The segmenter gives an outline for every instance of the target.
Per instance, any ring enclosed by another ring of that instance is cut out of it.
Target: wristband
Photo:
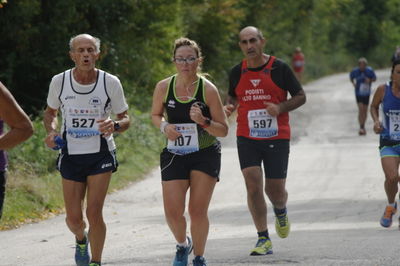
[[[169,123],[165,121],[162,121],[160,125],[160,129],[161,133],[164,133],[165,135],[165,128]]]

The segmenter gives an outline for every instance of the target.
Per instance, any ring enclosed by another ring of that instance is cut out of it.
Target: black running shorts
[[[104,173],[110,171],[114,172],[117,171],[118,163],[116,157],[116,150],[112,151],[102,151],[97,153],[89,154],[82,154],[74,155],[64,154],[60,154],[57,160],[57,168],[60,172],[62,177],[69,180],[80,182],[86,182],[87,176],[99,174]]]
[[[216,178],[219,182],[219,176],[221,164],[221,147],[219,143],[196,152],[185,155],[178,155],[171,153],[165,148],[160,155],[160,164],[162,181],[179,180],[186,180],[190,179],[190,172],[193,170],[197,170],[205,173],[212,177]]]
[[[365,105],[368,105],[369,103],[370,96],[369,95],[367,96],[357,96],[356,94],[356,101],[357,103],[361,103]]]
[[[261,162],[263,162],[264,169],[266,178],[278,179],[282,179],[287,177],[287,173],[289,153],[289,147],[290,143],[289,140],[282,139],[280,140],[255,140],[239,136],[238,135],[237,139],[237,143],[240,166],[242,170],[249,167],[256,166],[261,167]]]

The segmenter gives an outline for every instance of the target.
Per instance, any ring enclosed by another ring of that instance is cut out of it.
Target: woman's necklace
[[[195,92],[191,93],[190,88],[199,81],[198,80],[198,79],[194,81],[186,87],[186,91],[185,89],[187,95],[179,96],[178,97],[179,99],[183,98],[181,99],[185,101],[195,99],[193,93]]]

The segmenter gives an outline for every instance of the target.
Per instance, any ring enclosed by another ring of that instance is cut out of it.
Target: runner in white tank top
[[[95,63],[99,57],[100,49],[100,40],[88,34],[80,34],[70,39],[70,57],[75,63],[75,67],[53,77],[50,86],[47,101],[48,106],[44,114],[44,124],[48,134],[45,140],[46,145],[50,148],[56,147],[55,138],[62,138],[63,145],[58,160],[58,168],[61,172],[66,214],[66,222],[71,232],[75,235],[76,241],[75,261],[77,265],[101,265],[101,257],[105,239],[106,229],[102,214],[103,206],[112,172],[116,171],[118,165],[115,154],[115,145],[112,134],[116,131],[123,132],[129,127],[128,106],[126,102],[121,84],[117,77],[95,68]],[[85,230],[86,224],[83,218],[83,201],[87,192],[87,203],[86,214],[90,228],[88,236]],[[62,114],[62,124],[59,132],[57,119],[58,109]],[[116,114],[116,121],[110,118],[111,113]],[[88,250],[89,244],[90,239],[91,258]]]

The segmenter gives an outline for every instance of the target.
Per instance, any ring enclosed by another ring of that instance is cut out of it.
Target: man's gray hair
[[[358,59],[358,63],[363,63],[368,64],[368,62],[366,58],[364,57],[362,57]]]
[[[251,30],[256,31],[257,36],[260,40],[263,39],[264,39],[263,33],[262,33],[260,29],[254,26],[247,26],[243,28],[239,33],[239,38],[240,40],[240,36],[243,31],[251,29]]]
[[[83,33],[85,34],[79,34],[75,36],[72,37],[69,42],[70,51],[73,51],[73,42],[78,38],[84,37],[93,39],[95,45],[96,51],[96,53],[100,53],[100,47],[101,43],[100,39],[89,34]]]

